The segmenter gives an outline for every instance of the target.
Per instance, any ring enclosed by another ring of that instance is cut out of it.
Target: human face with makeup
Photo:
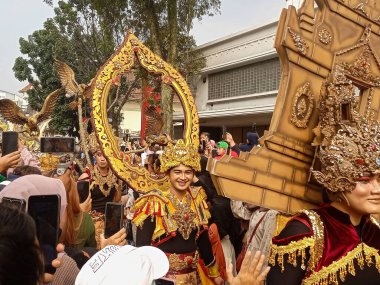
[[[338,202],[333,202],[332,205],[342,211],[350,215],[351,222],[355,225],[359,224],[361,220],[362,216],[373,214],[380,214],[380,175],[371,175],[367,173],[356,182],[356,186],[353,191],[347,191],[340,194],[342,198],[338,198]]]

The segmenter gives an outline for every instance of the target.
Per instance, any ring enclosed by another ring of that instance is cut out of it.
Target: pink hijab
[[[59,194],[61,199],[61,207],[60,212],[61,222],[64,218],[64,214],[66,210],[67,204],[66,193],[64,185],[61,180],[55,178],[51,178],[40,175],[27,175],[16,179],[5,187],[0,193],[0,202],[3,197],[22,199],[26,200],[26,211],[28,207],[28,198],[33,195],[48,195]]]

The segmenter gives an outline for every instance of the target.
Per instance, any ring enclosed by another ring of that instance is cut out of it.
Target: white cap
[[[124,285],[128,284],[133,285],[151,285],[154,280],[162,277],[169,271],[169,261],[165,254],[159,249],[151,246],[135,247],[128,245],[124,246],[108,246],[91,257],[82,268],[75,281],[75,285]]]

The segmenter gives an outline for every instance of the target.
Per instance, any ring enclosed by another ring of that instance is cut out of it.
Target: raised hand
[[[232,266],[231,261],[227,268],[227,279],[230,285],[263,285],[267,275],[271,267],[266,267],[263,271],[264,260],[265,262],[265,256],[259,251],[256,252],[252,260],[251,259],[252,252],[248,250],[242,264],[241,269],[236,277],[233,276],[232,271]]]

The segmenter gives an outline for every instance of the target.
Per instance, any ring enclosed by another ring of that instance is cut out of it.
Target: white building
[[[9,99],[13,101],[24,111],[27,109],[28,103],[27,98],[25,98],[23,94],[17,94],[9,92],[2,90],[0,90],[0,99]]]
[[[220,140],[224,131],[230,131],[237,142],[244,141],[246,132],[252,130],[252,125],[256,124],[260,136],[269,126],[276,99],[281,73],[279,58],[274,48],[275,33],[277,28],[277,21],[260,27],[247,29],[199,46],[197,50],[201,51],[206,60],[206,66],[201,70],[201,74],[194,82],[195,90],[194,94],[200,121],[201,131],[209,131],[213,139]],[[174,113],[174,121],[183,121],[183,115]]]

